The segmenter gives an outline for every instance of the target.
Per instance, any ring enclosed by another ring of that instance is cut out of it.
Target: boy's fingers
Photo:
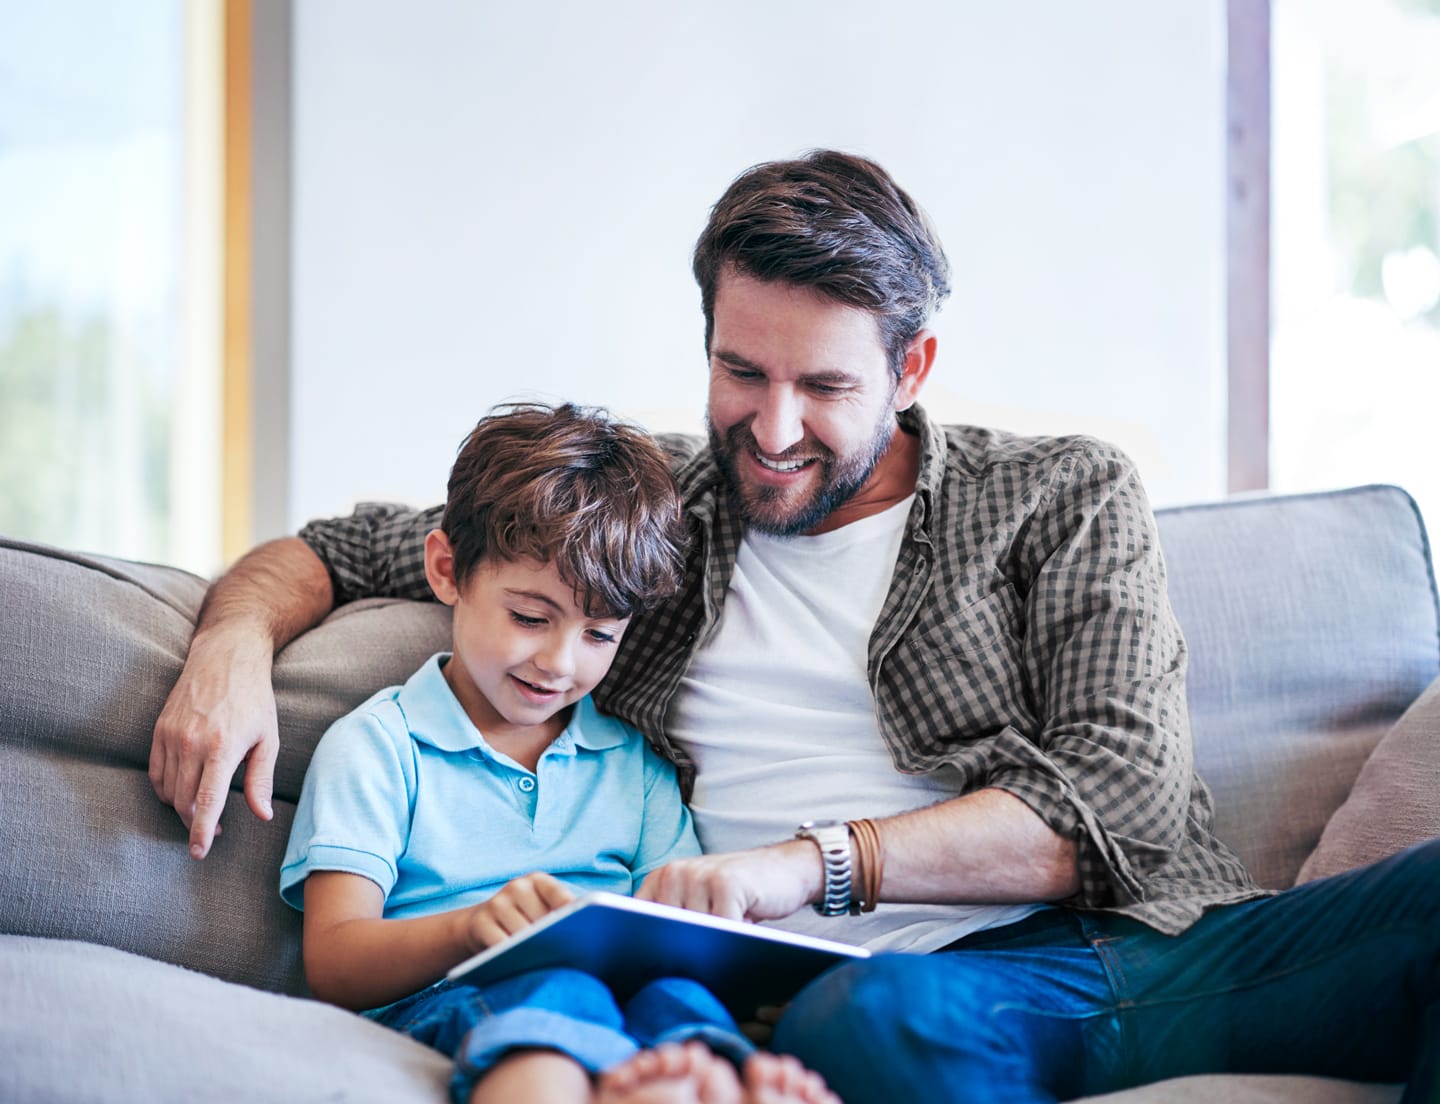
[[[546,874],[537,881],[537,893],[547,912],[563,906],[575,899],[575,893],[564,883],[550,875]]]

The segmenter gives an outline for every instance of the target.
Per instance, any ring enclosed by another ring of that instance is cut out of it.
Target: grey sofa
[[[276,875],[308,756],[328,722],[380,686],[399,681],[447,639],[447,610],[439,606],[374,600],[344,608],[281,652],[274,671],[282,737],[273,824],[257,822],[233,794],[224,832],[205,863],[189,860],[179,820],[153,796],[146,773],[151,727],[180,669],[206,583],[176,570],[0,540],[0,1010],[0,1101],[442,1101],[449,1069],[445,1058],[357,1017],[304,997],[297,918],[277,898]],[[1174,604],[1191,646],[1190,694],[1198,765],[1217,795],[1219,831],[1269,887],[1365,860],[1436,832],[1435,763],[1440,742],[1440,691],[1427,689],[1440,673],[1440,612],[1426,536],[1410,498],[1394,487],[1369,487],[1315,495],[1246,499],[1159,512]],[[1394,1101],[1398,1088],[1297,1077],[1224,1076],[1181,1079],[1105,1097],[1110,1101]]]

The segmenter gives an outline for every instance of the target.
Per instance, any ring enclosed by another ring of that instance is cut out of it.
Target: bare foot
[[[761,1051],[753,1054],[746,1060],[744,1068],[745,1104],[842,1104],[840,1098],[830,1091],[819,1074],[807,1069],[794,1057]]]
[[[607,1071],[600,1077],[595,1097],[596,1104],[746,1104],[741,1085],[732,1065],[697,1041],[681,1044],[664,1044],[654,1049],[642,1051],[623,1063]],[[783,1104],[786,1098],[775,1098]]]

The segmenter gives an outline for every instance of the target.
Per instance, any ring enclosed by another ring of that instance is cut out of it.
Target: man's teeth
[[[783,473],[797,471],[809,461],[805,460],[773,461],[768,459],[762,455],[757,453],[756,458],[760,464],[770,470]]]

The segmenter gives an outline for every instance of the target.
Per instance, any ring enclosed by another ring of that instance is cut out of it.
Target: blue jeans
[[[1028,1102],[1063,1100],[1183,1075],[1213,1072],[1302,1073],[1367,1081],[1408,1081],[1404,1104],[1440,1101],[1440,842],[1439,838],[1365,868],[1297,887],[1276,896],[1212,910],[1180,936],[1166,936],[1124,917],[1049,908],[1009,926],[975,934],[934,955],[889,954],[838,966],[802,990],[777,1027],[774,1045],[821,1073],[848,1104],[902,1100]]]
[[[445,981],[365,1015],[455,1058],[451,1095],[456,1104],[466,1102],[476,1082],[509,1052],[519,1049],[545,1049],[564,1053],[593,1074],[622,1062],[638,1050],[663,1043],[697,1038],[738,1065],[753,1048],[722,1004],[698,982],[675,978],[653,981],[620,1005],[603,982],[583,972],[567,969],[536,970],[482,988]]]

